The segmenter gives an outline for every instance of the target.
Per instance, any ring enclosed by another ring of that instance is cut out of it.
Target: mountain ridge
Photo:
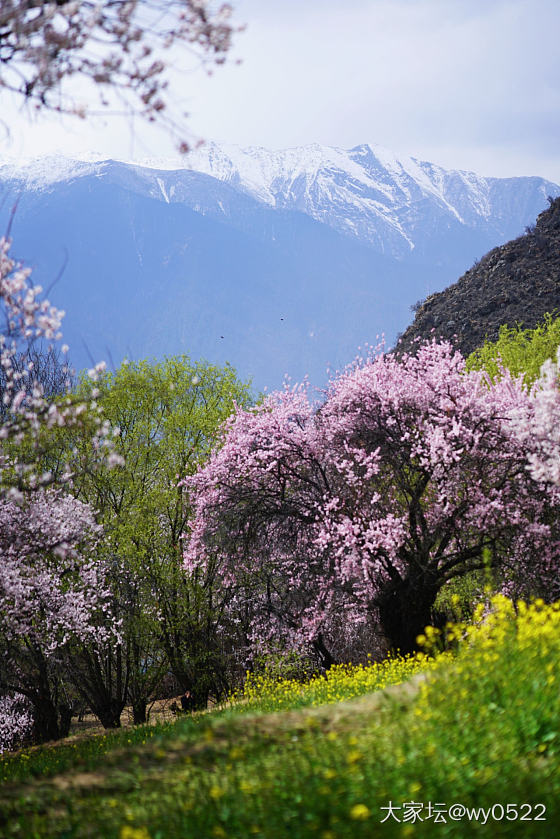
[[[261,147],[220,146],[214,143],[206,143],[192,152],[178,167],[179,160],[132,162],[106,160],[96,161],[72,161],[62,157],[46,157],[44,162],[34,161],[23,167],[0,167],[0,179],[21,179],[27,188],[47,188],[58,180],[92,175],[103,176],[112,164],[123,164],[145,179],[145,171],[158,172],[162,199],[172,203],[175,184],[191,171],[207,175],[273,208],[300,211],[395,258],[408,257],[418,246],[417,230],[422,213],[438,211],[442,224],[455,223],[474,230],[490,223],[494,233],[505,240],[512,235],[507,214],[498,208],[508,187],[531,186],[544,198],[560,194],[560,186],[538,177],[503,178],[486,178],[466,170],[447,169],[414,157],[398,156],[381,146],[362,144],[348,150],[315,144],[272,152]],[[417,207],[427,201],[428,207]]]
[[[207,144],[191,167],[174,169],[170,160],[161,169],[114,161],[46,159],[23,166],[0,165],[1,221],[12,226],[13,253],[34,269],[33,279],[47,288],[66,265],[52,293],[53,303],[68,311],[63,330],[76,366],[91,366],[91,359],[158,356],[186,351],[217,363],[231,362],[243,377],[252,377],[256,388],[280,386],[285,372],[298,381],[308,374],[313,385],[325,383],[327,365],[335,369],[347,365],[359,347],[384,335],[388,347],[409,322],[411,303],[454,282],[477,257],[522,231],[545,206],[547,192],[560,195],[560,187],[541,178],[479,179],[475,175],[448,173],[429,163],[418,173],[414,162],[396,163],[397,157],[366,144],[347,151],[315,146],[302,151],[268,153],[262,150],[238,165],[222,147],[219,160],[207,162],[209,153],[218,154],[218,147]],[[265,185],[274,193],[274,204],[262,197]],[[18,209],[10,223],[12,204]]]

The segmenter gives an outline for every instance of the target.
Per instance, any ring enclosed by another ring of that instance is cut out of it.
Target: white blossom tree
[[[0,688],[5,698],[25,699],[32,711],[35,740],[55,739],[68,733],[72,710],[64,678],[66,654],[71,643],[77,641],[101,644],[116,630],[103,613],[110,608],[110,592],[105,583],[104,566],[83,554],[83,550],[92,545],[100,531],[89,506],[58,490],[51,488],[32,493],[21,505],[5,498],[0,501],[0,632],[2,636],[2,656],[0,662]]]
[[[90,437],[100,464],[117,464],[123,460],[114,453],[112,432],[95,403],[96,390],[92,389],[87,401],[62,392],[59,381],[54,394],[46,392],[38,374],[37,358],[43,349],[48,356],[61,336],[59,331],[63,314],[43,298],[41,288],[32,284],[29,270],[16,263],[9,255],[9,241],[0,239],[0,316],[4,319],[0,336],[0,394],[2,401],[0,432],[0,648],[1,749],[18,742],[32,712],[35,739],[46,740],[67,732],[72,712],[61,676],[62,660],[71,643],[87,641],[101,644],[117,628],[111,618],[102,564],[89,558],[88,552],[99,533],[91,508],[70,496],[73,474],[63,458],[56,470],[45,470],[45,460],[56,429],[67,426],[80,426]],[[89,372],[94,380],[99,374],[101,365]]]
[[[530,391],[531,399],[523,410],[518,411],[516,415],[516,428],[518,435],[525,445],[531,447],[528,456],[530,473],[535,480],[546,482],[556,499],[560,499],[560,346],[557,351],[556,362],[549,359],[541,367],[540,375],[534,383]]]

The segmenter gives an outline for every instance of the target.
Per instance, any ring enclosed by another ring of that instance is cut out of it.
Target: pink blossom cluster
[[[28,281],[32,270],[17,265],[9,255],[10,241],[3,237],[0,241],[0,296],[4,302],[8,316],[8,334],[20,334],[27,338],[45,337],[49,339],[61,337],[58,333],[64,313],[52,306],[48,301],[38,299],[43,289],[39,286],[31,286]]]
[[[26,701],[24,697],[20,695],[15,696],[11,695],[0,696],[0,756],[4,752],[15,748],[30,734],[33,723],[33,719]]]
[[[430,609],[440,588],[455,577],[483,565],[483,557],[490,549],[494,563],[525,575],[527,567],[537,576],[541,567],[558,569],[559,548],[545,514],[549,500],[542,484],[527,473],[527,441],[520,439],[513,417],[530,410],[531,399],[520,382],[507,375],[491,387],[482,372],[466,373],[464,360],[448,343],[429,343],[420,347],[416,356],[381,354],[354,365],[331,381],[323,405],[313,405],[304,387],[273,394],[253,411],[238,410],[226,426],[223,445],[198,474],[185,480],[196,514],[186,542],[185,565],[191,570],[218,562],[224,585],[236,587],[251,598],[256,634],[278,635],[283,625],[285,636],[312,641],[358,630],[361,624],[379,623],[392,643],[404,649],[430,619]]]

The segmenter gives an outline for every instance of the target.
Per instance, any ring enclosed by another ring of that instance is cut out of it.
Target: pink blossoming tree
[[[227,425],[223,445],[197,475],[184,481],[192,494],[195,516],[184,559],[190,569],[218,562],[224,585],[235,587],[252,612],[255,639],[283,638],[289,645],[308,643],[326,665],[349,649],[359,632],[379,630],[391,647],[407,652],[415,649],[417,636],[430,621],[432,607],[439,590],[449,581],[483,565],[489,552],[492,564],[511,573],[542,564],[557,567],[559,550],[545,515],[547,496],[544,486],[532,478],[526,467],[526,446],[514,431],[512,416],[527,408],[529,397],[519,382],[506,375],[491,387],[482,372],[466,373],[464,359],[447,342],[422,345],[416,357],[381,355],[356,365],[332,380],[323,405],[313,406],[303,388],[272,395],[253,411],[238,410]]]

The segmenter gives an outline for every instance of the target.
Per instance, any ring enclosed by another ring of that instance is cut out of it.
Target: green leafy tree
[[[149,701],[165,673],[170,670],[183,690],[190,689],[198,705],[205,705],[210,693],[219,696],[229,688],[226,641],[219,631],[226,593],[216,586],[212,568],[204,574],[187,575],[183,567],[182,536],[188,529],[191,512],[188,494],[178,477],[196,472],[218,442],[220,429],[236,404],[247,406],[251,400],[249,385],[240,382],[231,366],[219,367],[180,356],[159,363],[144,361],[123,364],[115,373],[105,373],[95,385],[85,379],[79,387],[91,393],[92,387],[105,418],[117,433],[116,452],[124,458],[124,466],[111,470],[98,465],[98,453],[87,441],[73,438],[76,494],[93,506],[104,529],[104,550],[112,568],[115,607],[122,620],[122,645],[103,651],[87,649],[73,659],[75,682],[99,717],[107,707],[106,724],[116,724],[127,698],[132,702],[134,722],[144,722]]]
[[[500,377],[500,372],[503,367],[507,368],[514,376],[523,375],[525,384],[530,387],[538,377],[542,364],[548,359],[555,359],[557,350],[560,345],[560,317],[550,313],[545,315],[544,321],[533,329],[524,329],[520,326],[512,327],[505,325],[501,326],[498,339],[494,342],[486,341],[483,346],[473,352],[467,359],[467,370],[486,370],[493,382]]]

